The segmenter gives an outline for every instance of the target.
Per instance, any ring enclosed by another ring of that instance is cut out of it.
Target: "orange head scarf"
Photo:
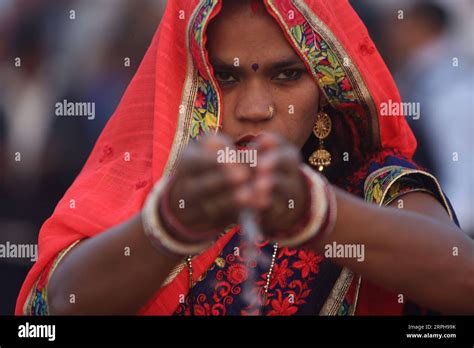
[[[39,259],[30,271],[23,285],[17,302],[16,313],[21,314],[28,295],[42,271],[59,252],[77,240],[92,237],[129,218],[139,211],[154,182],[173,171],[180,153],[190,139],[198,139],[202,134],[216,130],[221,122],[222,101],[205,48],[207,24],[220,12],[223,0],[169,0],[162,21],[142,62],[115,112],[104,129],[80,174],[58,204],[54,212],[41,228],[39,239]],[[353,136],[362,139],[359,150],[367,160],[374,156],[394,151],[410,159],[417,144],[403,117],[380,117],[381,103],[390,101],[397,103],[401,100],[391,76],[362,23],[347,1],[303,0],[264,0],[265,8],[279,24],[283,33],[304,62],[333,108],[341,111],[353,130]],[[146,307],[141,310],[141,314],[172,314],[178,305],[178,294],[187,292],[187,275],[185,269],[159,290]],[[196,278],[206,270],[231,236],[230,232],[194,260]]]

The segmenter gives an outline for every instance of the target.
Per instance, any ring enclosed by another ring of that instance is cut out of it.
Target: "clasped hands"
[[[308,185],[300,168],[302,162],[299,150],[280,136],[266,133],[258,136],[244,149],[238,148],[228,136],[222,134],[206,136],[198,141],[189,144],[182,154],[175,172],[169,184],[167,197],[171,213],[178,222],[203,239],[212,239],[217,237],[225,227],[237,222],[239,213],[245,208],[250,208],[256,213],[263,236],[269,240],[288,236],[293,227],[303,219],[309,208],[310,200]],[[218,151],[226,148],[234,151],[251,150],[256,151],[257,161],[255,166],[251,166],[247,163],[235,163],[218,161]],[[184,242],[183,236],[174,236]],[[162,216],[165,221],[168,217]]]

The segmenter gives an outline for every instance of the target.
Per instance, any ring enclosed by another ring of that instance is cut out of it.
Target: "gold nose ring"
[[[268,109],[268,119],[272,119],[274,115],[274,108],[271,106],[269,106]]]

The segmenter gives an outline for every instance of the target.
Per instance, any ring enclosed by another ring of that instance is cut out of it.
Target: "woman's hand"
[[[269,239],[287,237],[294,226],[301,222],[309,209],[310,197],[306,181],[301,171],[301,157],[298,149],[280,136],[268,134],[264,135],[255,139],[254,145],[258,155],[258,163],[253,174],[251,183],[252,191],[252,200],[247,203],[260,214],[262,232]]]
[[[253,140],[251,145],[246,149],[257,152],[257,162],[255,168],[243,163],[217,163],[217,151],[226,147],[236,150],[230,138],[224,135],[207,136],[200,141],[189,145],[183,153],[176,171],[170,192],[170,207],[177,220],[189,229],[210,238],[216,237],[227,226],[238,221],[238,213],[245,208],[253,208],[260,220],[262,232],[267,238],[288,237],[284,234],[302,220],[309,207],[309,195],[304,176],[300,170],[301,161],[298,149],[279,136],[264,134]],[[210,230],[212,235],[207,236]]]
[[[241,193],[243,186],[250,180],[250,166],[245,164],[223,163],[218,162],[218,150],[227,148],[236,149],[231,139],[224,135],[210,135],[197,142],[189,144],[182,155],[172,181],[169,195],[170,209],[179,222],[188,229],[202,235],[202,237],[211,239],[221,233],[223,228],[237,221],[238,214],[242,207],[242,202],[246,202],[246,196]]]

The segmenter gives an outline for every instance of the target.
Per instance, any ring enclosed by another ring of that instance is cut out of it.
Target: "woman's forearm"
[[[344,249],[364,251],[364,255],[347,255],[343,258],[333,258],[335,262],[350,269],[377,284],[402,295],[405,300],[409,299],[421,305],[447,313],[474,313],[474,243],[459,229],[454,225],[408,209],[410,199],[406,196],[404,209],[371,205],[337,189],[338,217],[332,234],[320,242],[317,248],[319,252],[333,251],[335,245],[341,247],[353,245],[356,247]],[[412,202],[414,207],[420,206],[419,202]],[[421,196],[411,196],[417,199]],[[428,200],[433,198],[427,196]]]
[[[110,229],[92,238],[82,241],[67,254],[58,266],[51,278],[48,287],[48,301],[50,314],[55,315],[100,314],[136,314],[141,307],[147,302],[160,287],[174,266],[178,263],[179,259],[164,255],[153,248],[143,231],[139,213],[125,222]]]

